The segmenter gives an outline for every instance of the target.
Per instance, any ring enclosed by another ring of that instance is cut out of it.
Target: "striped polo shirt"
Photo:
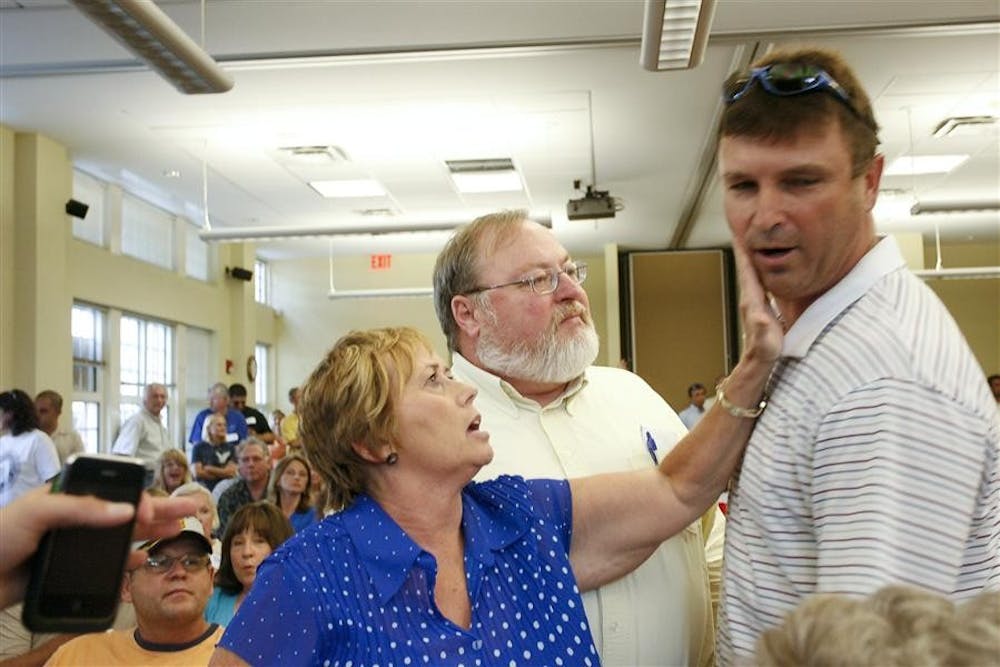
[[[985,588],[1000,589],[1000,473],[997,468],[1000,421],[982,371],[953,319],[931,290],[907,270],[893,238],[882,239],[843,280],[812,304],[787,333],[767,408],[756,425],[730,496],[718,652],[722,666],[753,654],[756,639],[813,592],[867,595],[890,583],[908,584],[944,594],[958,602]]]

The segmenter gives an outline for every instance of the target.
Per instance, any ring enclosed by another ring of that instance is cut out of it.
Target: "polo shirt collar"
[[[804,357],[815,340],[837,316],[865,294],[883,277],[906,265],[895,239],[890,236],[883,238],[863,256],[847,275],[810,305],[785,334],[781,357],[800,358]]]
[[[410,538],[394,520],[370,496],[363,494],[356,498],[355,502],[341,513],[341,520],[383,605],[400,590],[414,566],[430,563],[429,554]],[[492,494],[476,493],[478,484],[470,483],[462,494],[463,511],[462,526],[465,539],[465,561],[471,592],[477,587],[482,571],[493,564],[495,552],[508,546],[524,534],[530,527],[530,516],[524,511],[510,511],[511,504]]]
[[[457,352],[453,352],[452,367],[459,377],[468,378],[474,382],[481,394],[487,397],[509,417],[515,417],[521,408],[538,410],[538,403],[521,395],[515,387],[502,378],[472,364]],[[571,402],[588,383],[586,370],[581,376],[570,382],[563,393],[544,409],[550,409],[565,403],[567,411],[571,412],[570,408]]]

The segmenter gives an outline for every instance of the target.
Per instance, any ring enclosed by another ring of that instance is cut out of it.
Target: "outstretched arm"
[[[723,406],[721,399],[655,469],[595,476],[571,480],[573,503],[573,536],[570,557],[581,590],[590,590],[622,576],[641,564],[662,541],[677,533],[697,518],[717,500],[740,459],[755,422],[753,418],[735,415]],[[745,333],[744,350],[739,363],[725,382],[723,390],[728,404],[747,408],[756,407],[763,396],[770,373],[781,349],[783,335],[745,252],[734,246],[741,291],[740,310]]]

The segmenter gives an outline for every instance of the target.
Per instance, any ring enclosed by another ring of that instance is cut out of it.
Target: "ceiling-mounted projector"
[[[570,199],[567,204],[567,219],[572,220],[606,218],[615,217],[617,207],[615,198],[609,195],[609,191],[597,191],[592,185],[588,185],[584,197],[577,199]],[[575,182],[575,187],[579,190],[579,182]]]

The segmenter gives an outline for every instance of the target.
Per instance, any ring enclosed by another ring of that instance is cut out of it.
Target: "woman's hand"
[[[772,307],[749,258],[747,250],[738,240],[733,238],[733,249],[736,265],[740,296],[739,306],[744,335],[742,358],[771,365],[776,361],[780,354],[783,342],[783,329]]]

